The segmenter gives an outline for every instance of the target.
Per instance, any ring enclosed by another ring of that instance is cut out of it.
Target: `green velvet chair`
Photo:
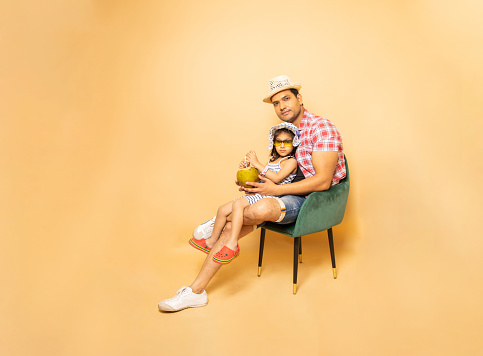
[[[287,224],[277,224],[272,222],[268,222],[261,228],[258,270],[258,275],[260,278],[266,230],[277,232],[294,238],[293,282],[293,293],[296,294],[297,290],[297,281],[298,263],[302,261],[302,242],[301,237],[305,235],[327,230],[334,278],[337,278],[332,227],[341,223],[343,219],[348,198],[350,185],[349,174],[349,168],[345,157],[347,176],[338,184],[325,191],[310,193],[304,202],[295,223]]]

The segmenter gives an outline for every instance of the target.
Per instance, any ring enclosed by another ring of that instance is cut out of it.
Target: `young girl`
[[[297,169],[297,162],[295,158],[295,152],[296,148],[300,143],[298,130],[293,124],[284,122],[271,128],[269,132],[270,144],[268,148],[272,150],[269,163],[265,166],[260,163],[255,152],[251,150],[246,156],[246,160],[240,163],[240,168],[245,168],[250,164],[259,170],[260,174],[268,178],[278,184],[286,184],[291,182],[295,178]],[[231,214],[231,221],[232,225],[230,238],[222,249],[213,255],[213,260],[220,264],[226,264],[232,261],[239,253],[238,240],[239,234],[243,225],[243,213],[245,208],[261,199],[268,198],[277,198],[272,196],[263,196],[259,194],[253,194],[240,197],[219,207],[216,217],[206,223],[214,224],[210,240],[212,247],[220,236],[224,228],[227,221],[227,217]],[[197,239],[194,237],[188,241],[192,246],[208,254],[211,249],[204,238]],[[285,215],[283,211],[278,221],[282,220]]]

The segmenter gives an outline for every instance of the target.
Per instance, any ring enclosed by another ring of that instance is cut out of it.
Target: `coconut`
[[[248,188],[254,186],[247,185],[246,182],[258,182],[259,180],[259,171],[254,167],[246,167],[248,168],[241,169],[237,171],[237,181],[243,186]]]

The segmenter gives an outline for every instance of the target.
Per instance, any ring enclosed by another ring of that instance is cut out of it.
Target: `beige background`
[[[53,1],[5,1],[0,7],[0,237],[0,355],[184,355],[253,354],[356,355],[483,355],[483,304],[481,219],[483,39],[483,5],[478,1],[246,1]],[[241,241],[241,257],[222,269],[209,286],[209,306],[173,314],[158,313],[156,304],[193,280],[205,257],[186,244],[194,227],[214,214],[218,205],[239,195],[233,183],[237,163],[249,148],[266,157],[267,129],[278,121],[271,106],[261,103],[270,78],[285,73],[301,83],[306,108],[333,121],[342,133],[353,179],[344,223],[334,229],[339,278],[332,280],[326,233],[304,237],[304,261],[299,270],[299,293],[291,295],[292,239],[268,233],[262,278],[256,278],[258,231]]]

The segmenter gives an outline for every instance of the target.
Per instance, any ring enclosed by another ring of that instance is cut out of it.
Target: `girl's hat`
[[[269,93],[264,97],[263,102],[271,104],[271,98],[276,94],[281,91],[294,88],[292,89],[300,90],[302,86],[298,83],[293,83],[289,77],[285,75],[282,75],[277,77],[273,78],[269,81],[270,86]]]
[[[270,144],[267,149],[272,149],[273,147],[274,135],[277,130],[282,129],[287,129],[295,134],[292,143],[294,147],[296,147],[301,144],[300,143],[300,133],[297,127],[290,123],[284,122],[282,123],[274,126],[270,128],[269,132],[269,136]]]

